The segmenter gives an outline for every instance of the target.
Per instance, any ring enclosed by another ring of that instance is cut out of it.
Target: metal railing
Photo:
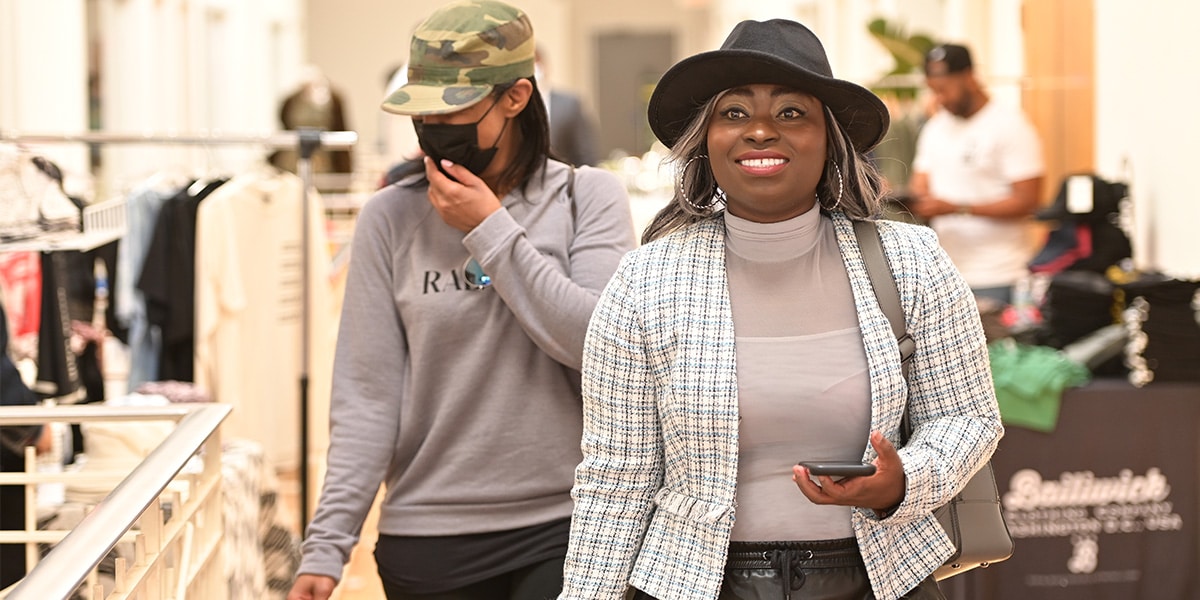
[[[232,409],[224,404],[175,405],[159,407],[58,406],[54,407],[0,407],[0,426],[105,421],[177,421],[171,433],[70,531],[37,530],[34,514],[33,490],[38,484],[68,482],[82,474],[36,472],[33,449],[27,449],[25,473],[0,473],[0,484],[26,486],[26,530],[0,532],[0,543],[27,543],[28,576],[6,590],[0,590],[1,600],[50,600],[71,598],[82,587],[87,600],[136,598],[142,600],[227,597],[228,591],[223,572],[220,425]],[[118,543],[132,541],[132,560],[117,557],[111,590],[98,583],[97,566]],[[181,473],[194,455],[204,464],[198,471]],[[47,555],[38,559],[38,543],[55,544]]]

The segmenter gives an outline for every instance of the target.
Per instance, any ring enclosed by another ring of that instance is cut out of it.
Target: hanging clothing
[[[137,285],[144,295],[148,321],[159,328],[162,335],[157,380],[194,381],[193,368],[195,348],[195,257],[196,215],[201,201],[226,182],[225,178],[210,181],[193,183],[165,202],[160,212]]]
[[[302,335],[308,333],[310,354],[308,366],[311,414],[322,418],[327,414],[335,325],[335,315],[322,204],[316,193],[307,194],[307,207],[303,205],[301,178],[289,173],[254,173],[237,176],[203,202],[197,214],[196,261],[196,323],[195,382],[216,400],[235,407],[222,429],[232,438],[251,439],[261,444],[270,462],[278,467],[298,465]],[[305,207],[309,212],[308,274],[303,273],[303,223]],[[308,322],[302,320],[305,280],[310,303]]]
[[[5,241],[27,239],[49,232],[79,230],[82,215],[77,206],[64,192],[62,186],[62,172],[57,165],[45,158],[11,146],[0,145],[0,198],[5,199],[0,205],[0,239]]]
[[[61,252],[41,252],[42,287],[41,316],[37,353],[38,359],[37,377],[32,389],[42,398],[53,398],[73,402],[75,393],[81,388],[80,376],[70,344],[72,332],[67,294],[67,274],[69,269],[65,254]]]
[[[0,288],[9,319],[7,324],[10,328],[10,335],[15,340],[37,335],[40,324],[40,314],[42,282],[40,253],[34,251],[0,252]]]
[[[305,86],[289,95],[281,105],[279,117],[284,129],[293,130],[308,128],[326,131],[347,131],[345,104],[340,93],[332,88],[320,86],[316,89]],[[310,157],[311,173],[318,176],[322,174],[348,174],[353,172],[351,150],[333,150],[318,148]],[[270,161],[276,167],[294,173],[298,172],[298,152],[294,149],[281,149],[271,154]],[[320,191],[344,191],[345,185],[323,185],[319,176],[314,184]]]
[[[142,272],[155,229],[155,225],[165,202],[182,190],[167,191],[155,189],[148,184],[134,189],[126,196],[126,232],[119,242],[117,254],[118,269],[127,275],[112,283],[112,303],[116,322],[126,329],[126,342],[129,348],[129,366],[127,389],[135,390],[142,384],[157,379],[159,368],[159,354],[161,350],[161,332],[157,325],[153,325],[149,322],[144,294],[136,284],[138,275]]]

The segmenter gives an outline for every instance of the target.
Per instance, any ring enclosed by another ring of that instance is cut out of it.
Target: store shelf
[[[0,252],[35,251],[45,252],[71,250],[88,251],[118,239],[123,236],[126,230],[125,209],[125,200],[120,198],[85,207],[82,214],[83,231],[58,231],[41,233],[31,237],[8,241],[0,242]]]

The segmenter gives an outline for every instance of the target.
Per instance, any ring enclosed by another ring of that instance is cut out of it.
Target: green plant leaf
[[[883,84],[890,76],[907,75],[921,72],[926,54],[936,43],[926,34],[910,34],[901,26],[891,23],[880,17],[871,20],[867,25],[868,32],[893,58],[893,67],[875,88],[902,97],[911,98],[918,92],[919,85],[895,85],[891,83]]]

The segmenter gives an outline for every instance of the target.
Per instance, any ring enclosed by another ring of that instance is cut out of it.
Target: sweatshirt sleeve
[[[393,287],[393,257],[398,253],[398,234],[392,229],[383,211],[387,198],[378,196],[364,206],[357,220],[336,347],[330,405],[330,442],[326,474],[316,512],[308,528],[298,572],[340,578],[393,455],[400,417],[400,390],[405,389],[407,354],[404,329],[395,306]]]
[[[620,260],[635,244],[628,195],[616,175],[599,169],[582,167],[577,170],[572,227],[573,235],[564,250],[569,258],[569,271],[565,274],[529,241],[523,228],[507,210],[496,211],[464,238],[464,243],[486,272],[493,275],[493,286],[516,317],[524,330],[542,350],[559,362],[574,369],[580,369],[585,332],[600,293],[615,271]]]

